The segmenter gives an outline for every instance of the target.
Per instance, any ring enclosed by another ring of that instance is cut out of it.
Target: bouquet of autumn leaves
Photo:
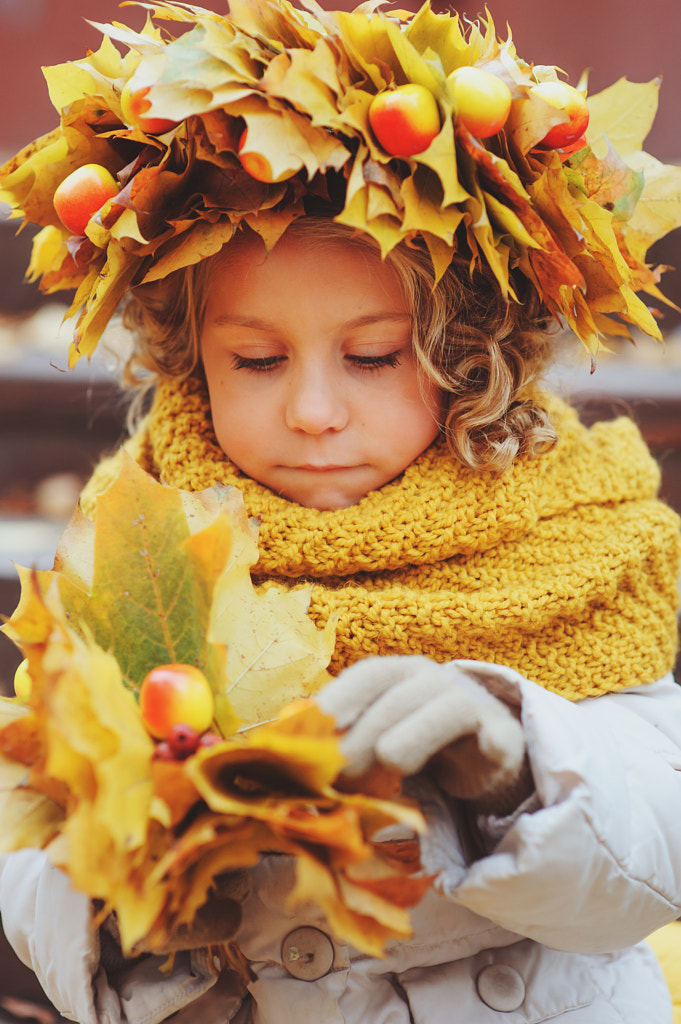
[[[344,762],[333,721],[308,698],[329,678],[326,669],[334,644],[333,623],[320,632],[306,615],[307,591],[255,590],[248,569],[257,559],[257,525],[248,520],[239,491],[217,486],[196,495],[159,484],[128,458],[114,484],[98,500],[94,522],[77,510],[61,539],[52,571],[20,569],[21,602],[3,629],[24,653],[30,684],[24,698],[0,699],[0,852],[42,846],[78,888],[102,903],[102,915],[116,911],[123,952],[167,949],[176,933],[190,928],[221,875],[254,865],[263,852],[294,855],[297,870],[292,902],[312,900],[321,906],[335,932],[371,954],[380,954],[387,939],[409,935],[409,912],[430,884],[413,863],[399,861],[373,839],[381,828],[399,822],[421,829],[420,813],[397,797],[391,780],[364,787],[371,792],[344,792],[336,785]],[[205,714],[205,686],[210,702],[209,727],[200,739],[180,720],[175,756],[160,736],[174,715],[152,691],[146,712],[138,697],[144,681],[163,665],[189,666],[189,692],[180,696],[180,712]]]

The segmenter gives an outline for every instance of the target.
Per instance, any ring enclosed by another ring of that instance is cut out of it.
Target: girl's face
[[[411,344],[412,320],[395,271],[377,256],[343,240],[319,240],[294,237],[281,239],[266,259],[263,243],[257,238],[242,238],[230,245],[228,255],[217,262],[210,279],[201,346],[217,440],[232,462],[244,473],[291,500],[317,509],[338,509],[355,504],[361,497],[398,476],[438,435],[438,394],[434,385],[421,394]]]

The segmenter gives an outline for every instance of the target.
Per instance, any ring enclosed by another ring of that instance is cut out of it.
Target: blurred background
[[[0,206],[0,615],[9,615],[16,605],[19,591],[14,563],[50,569],[57,540],[76,503],[79,489],[100,454],[113,448],[123,437],[123,408],[115,384],[112,363],[104,354],[72,371],[65,370],[70,328],[61,324],[67,298],[46,298],[23,280],[32,238],[28,230],[15,237],[16,223],[7,223],[6,210]],[[639,83],[663,76],[658,116],[645,148],[664,162],[681,164],[681,5],[678,0],[490,0],[487,7],[502,38],[509,23],[519,55],[529,62],[559,65],[575,85],[584,69],[589,71],[589,92],[596,92],[622,77]],[[122,21],[141,29],[146,12],[131,5],[120,10],[117,0],[0,0],[0,163],[56,124],[57,116],[50,103],[40,67],[79,58],[100,44],[101,34],[90,22]],[[659,346],[646,339],[611,358],[603,357],[593,378],[578,343],[571,343],[557,373],[557,385],[570,393],[587,421],[625,410],[636,418],[663,468],[663,495],[681,511],[681,313],[667,310],[662,323],[666,344]],[[31,976],[12,956],[0,937],[0,1024],[37,1015],[45,1023],[54,1017]],[[0,634],[0,693],[9,694],[19,654]],[[681,232],[677,231],[651,251],[651,261],[681,268]],[[667,272],[663,284],[666,295],[681,305],[681,269]],[[482,2],[469,0],[458,11],[472,20],[485,13]],[[203,0],[203,5],[227,13],[227,0]],[[322,0],[323,7],[350,9],[354,4]],[[421,5],[413,0],[398,0],[397,7],[415,10]],[[433,0],[433,8],[441,12],[446,6]]]
[[[501,37],[506,37],[506,25],[510,24],[518,53],[529,62],[559,65],[575,85],[584,68],[590,71],[589,90],[594,93],[623,76],[633,81],[647,81],[661,75],[664,79],[658,118],[649,138],[649,151],[667,163],[681,158],[681,65],[678,47],[681,30],[681,7],[677,0],[590,0],[491,0],[486,4]],[[88,47],[98,48],[102,35],[89,22],[107,22],[118,19],[138,29],[144,24],[145,11],[129,6],[121,8],[116,0],[0,0],[0,37],[3,57],[0,67],[0,94],[5,98],[0,109],[0,150],[8,155],[55,124],[40,67],[80,58]],[[461,7],[432,0],[434,10],[455,9],[472,19],[484,14],[485,4],[475,0],[466,0]],[[204,0],[203,6],[227,13],[227,0]],[[322,7],[352,9],[354,3],[323,0]],[[397,0],[396,7],[415,11],[421,4],[413,0]]]

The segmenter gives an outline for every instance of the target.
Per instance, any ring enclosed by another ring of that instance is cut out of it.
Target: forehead
[[[322,234],[307,235],[302,231],[284,235],[268,254],[259,236],[245,235],[236,237],[215,260],[208,280],[208,305],[266,303],[271,306],[278,304],[307,304],[322,301],[328,306],[345,306],[354,303],[382,306],[407,313],[407,302],[401,276],[392,265],[382,260],[380,254],[350,238],[326,237]]]

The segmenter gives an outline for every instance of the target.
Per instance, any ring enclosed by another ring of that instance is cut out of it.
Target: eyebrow
[[[218,326],[229,326],[242,327],[271,332],[279,330],[279,324],[273,321],[257,317],[222,314],[211,319],[211,324]],[[346,329],[354,329],[372,325],[382,322],[399,322],[412,321],[408,313],[398,313],[384,312],[386,313],[368,314],[343,322],[342,327]]]

